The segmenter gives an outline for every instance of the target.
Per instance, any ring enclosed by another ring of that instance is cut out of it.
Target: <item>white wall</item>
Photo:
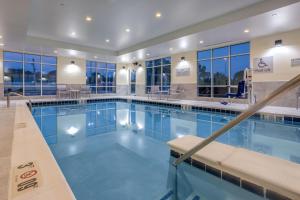
[[[197,84],[197,51],[189,51],[191,52],[186,52],[172,55],[171,58],[171,65],[172,63],[171,70],[171,84]],[[190,69],[190,74],[187,76],[177,76],[176,73],[176,68],[180,68],[181,67],[189,67]],[[182,62],[181,57],[185,57],[185,61],[183,61]]]
[[[0,84],[3,83],[3,51],[4,50],[0,49]]]
[[[253,66],[253,59],[263,57],[269,56],[273,56],[273,73],[253,73],[253,82],[279,81],[286,81],[290,79],[296,75],[300,73],[300,66],[296,67],[291,67],[291,58],[300,58],[300,29],[297,30],[259,38],[251,40],[251,66]],[[283,44],[281,47],[275,47],[274,44],[275,40],[277,40],[282,38]]]
[[[59,56],[57,59],[57,84],[86,84],[86,63],[85,59],[78,58],[64,57]],[[75,64],[71,64],[71,61],[75,61]]]

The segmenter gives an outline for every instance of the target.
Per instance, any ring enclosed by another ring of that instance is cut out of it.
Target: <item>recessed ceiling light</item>
[[[199,43],[202,44],[205,42],[202,40],[200,40]]]
[[[93,20],[91,16],[86,16],[85,20],[88,22],[91,22]]]
[[[131,30],[128,28],[126,28],[125,31],[129,33]]]
[[[99,58],[97,57],[99,56],[94,56],[95,59]]]
[[[147,52],[146,56],[150,56],[149,52],[148,54]]]
[[[0,46],[4,46],[4,44],[2,43],[0,43]]]
[[[172,46],[171,48],[169,48],[170,51],[174,51],[173,50]]]
[[[249,29],[245,29],[244,32],[245,33],[249,33],[251,31]]]
[[[76,37],[76,32],[72,32],[71,35],[72,37]]]
[[[160,18],[162,16],[160,12],[158,12],[155,14],[156,18]]]
[[[107,44],[108,43],[111,41],[108,39],[105,40]]]
[[[273,17],[277,16],[277,13],[273,13],[272,16]]]
[[[57,54],[59,52],[56,50],[54,50],[54,53]]]

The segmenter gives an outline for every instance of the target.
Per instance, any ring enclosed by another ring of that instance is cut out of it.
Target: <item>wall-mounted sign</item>
[[[186,61],[181,61],[176,67],[176,76],[189,76],[190,74],[190,66],[188,62]]]
[[[14,178],[12,182],[13,186],[13,195],[14,197],[25,192],[31,191],[36,189],[40,187],[41,185],[41,178],[40,171],[38,167],[36,162],[31,161],[31,162],[24,163],[19,165],[14,168],[13,172],[13,176]]]
[[[270,57],[254,58],[254,61],[253,72],[258,73],[269,73],[273,72],[273,58],[272,56]]]
[[[291,59],[291,66],[294,67],[300,66],[300,58],[293,58],[295,59]]]

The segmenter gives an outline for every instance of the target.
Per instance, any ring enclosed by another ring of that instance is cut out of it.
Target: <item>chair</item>
[[[243,80],[242,82],[241,80],[238,84],[238,89],[236,93],[227,93],[226,96],[228,98],[244,98],[245,96],[245,81]]]
[[[177,85],[177,87],[172,87],[171,85],[171,89],[170,87],[168,94],[167,99],[168,100],[170,96],[177,96],[181,95],[184,91],[184,89],[180,89]]]
[[[69,91],[67,89],[66,85],[57,85],[57,97],[60,98],[69,98]]]
[[[81,86],[80,91],[80,97],[84,96],[85,97],[90,97],[91,95],[91,88],[88,86]]]
[[[150,91],[148,91],[148,98],[149,100],[152,96],[153,95],[159,95],[160,93],[160,86],[159,85],[155,85],[150,87]]]

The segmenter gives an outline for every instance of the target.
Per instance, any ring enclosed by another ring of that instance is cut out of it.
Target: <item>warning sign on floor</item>
[[[13,173],[14,180],[13,181],[13,195],[14,197],[25,192],[32,191],[40,187],[41,185],[41,178],[40,171],[38,167],[37,162],[31,161],[30,162],[24,163],[19,165],[14,168]]]

